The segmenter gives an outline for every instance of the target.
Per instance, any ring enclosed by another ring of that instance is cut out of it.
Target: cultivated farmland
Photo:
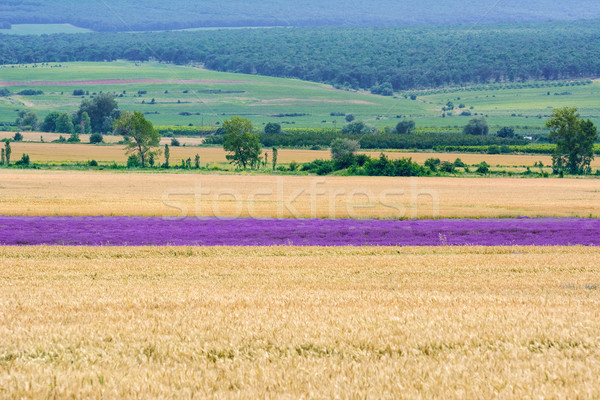
[[[437,178],[333,177],[251,175],[211,175],[193,174],[60,171],[4,170],[0,173],[1,215],[129,215],[152,216],[250,216],[254,217],[421,218],[435,217],[462,218],[533,216],[564,217],[600,217],[600,189],[596,179]]]
[[[410,100],[407,94],[399,94],[397,98],[375,95],[362,91],[358,92],[337,90],[328,85],[294,79],[286,79],[252,75],[215,72],[196,67],[151,63],[114,62],[104,63],[83,62],[79,63],[11,65],[0,66],[0,87],[6,86],[14,95],[0,98],[0,122],[14,122],[19,108],[26,107],[44,116],[51,111],[74,112],[83,98],[71,95],[75,88],[88,92],[85,99],[100,91],[116,93],[121,109],[142,111],[155,125],[174,125],[215,126],[232,115],[241,115],[252,120],[258,128],[269,122],[279,122],[284,127],[340,128],[345,122],[344,114],[349,113],[381,129],[398,124],[399,116],[414,119],[418,126],[443,131],[451,130],[460,131],[473,115],[485,115],[494,132],[502,126],[512,126],[525,133],[540,133],[553,107],[578,104],[583,116],[599,123],[600,110],[597,100],[600,91],[600,82],[583,81],[579,82],[551,81],[509,85],[484,85],[471,87],[415,92],[417,100]],[[41,90],[45,94],[37,96],[20,96],[15,94],[25,89]],[[451,101],[455,107],[450,111],[441,111]],[[460,116],[463,111],[471,112],[471,116]],[[330,113],[342,113],[334,117]]]
[[[77,144],[45,143],[20,142],[12,144],[13,152],[13,159],[18,159],[24,154],[28,154],[33,162],[49,164],[72,164],[95,160],[99,162],[110,163],[114,162],[121,165],[126,163],[125,145],[98,146],[81,143]],[[374,158],[378,157],[382,152],[391,159],[410,158],[414,161],[423,164],[428,158],[438,158],[442,161],[452,162],[459,158],[468,165],[475,165],[484,161],[492,166],[507,167],[531,167],[541,161],[545,166],[549,166],[553,163],[550,155],[509,155],[487,154],[449,153],[391,151],[359,151],[359,153],[366,154]],[[203,163],[228,163],[225,152],[222,148],[212,147],[198,147],[202,140],[198,138],[184,138],[178,139],[183,146],[179,147],[170,146],[171,163],[179,163],[181,159],[194,158],[197,153]],[[330,159],[330,150],[284,149],[278,149],[278,162],[286,164],[295,161],[299,163],[304,163],[320,159]],[[590,165],[595,168],[600,168],[600,159],[596,158]],[[107,136],[107,141],[114,143],[122,138]],[[162,138],[161,145],[172,143],[170,138]],[[14,134],[0,132],[0,138],[14,136]],[[265,148],[262,152],[267,152],[271,161],[272,152],[271,148]],[[51,138],[59,135],[55,134],[41,134],[42,136]],[[39,134],[24,134],[39,139]],[[82,135],[84,141],[88,138]]]
[[[175,247],[129,248],[0,247],[0,307],[0,385],[2,397],[65,398],[263,397],[276,396],[330,398],[349,396],[387,398],[492,398],[599,398],[597,378],[600,374],[600,303],[597,268],[600,254],[595,248],[569,247],[363,248],[183,248]]]

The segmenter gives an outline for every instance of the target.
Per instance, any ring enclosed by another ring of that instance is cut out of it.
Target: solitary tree
[[[590,120],[582,120],[576,108],[564,107],[553,111],[551,119],[547,121],[546,126],[551,129],[549,139],[556,141],[556,147],[553,157],[553,168],[555,172],[565,171],[572,174],[581,174],[590,172],[590,164],[594,157],[593,145],[598,138],[597,129]]]
[[[396,133],[401,134],[410,134],[415,128],[415,122],[412,120],[404,120],[399,122],[396,126]]]
[[[232,163],[244,169],[249,165],[256,165],[260,159],[261,151],[261,147],[258,133],[252,133],[253,127],[251,121],[238,117],[234,117],[224,121],[222,125],[226,133],[224,137],[224,150],[230,153],[225,157]]]
[[[160,139],[160,135],[154,128],[151,122],[147,120],[141,112],[136,111],[134,112],[122,112],[120,117],[114,124],[114,130],[125,137],[129,139],[127,146],[127,153],[135,153],[139,156],[142,167],[145,167],[148,158],[150,154],[158,154],[158,150],[152,150],[159,145]]]
[[[165,144],[164,148],[164,152],[165,160],[164,167],[168,169],[169,167],[170,152],[169,145],[167,144]]]
[[[487,135],[489,131],[489,127],[486,120],[483,116],[479,116],[471,119],[463,129],[463,133],[473,135]]]
[[[277,134],[281,133],[281,125],[278,123],[274,123],[270,122],[265,125],[264,132],[267,134]]]
[[[6,165],[10,165],[10,161],[12,150],[10,144],[10,139],[5,139],[5,151]]]
[[[275,147],[273,147],[272,150],[272,160],[273,170],[277,169],[276,168],[278,156],[278,149]]]
[[[348,156],[353,155],[356,151],[360,149],[360,145],[358,141],[354,140],[346,139],[336,139],[330,144],[331,151],[331,155],[334,160],[342,159]]]
[[[514,138],[515,136],[515,132],[513,128],[509,127],[504,127],[497,131],[497,136],[503,138]]]
[[[1,150],[1,156],[0,165],[4,165],[5,163],[5,150],[3,147]]]

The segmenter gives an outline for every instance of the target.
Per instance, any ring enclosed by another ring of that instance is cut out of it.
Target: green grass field
[[[13,24],[9,30],[0,30],[0,34],[25,35],[39,35],[46,34],[69,33],[83,33],[92,32],[91,30],[74,26],[70,24]]]
[[[41,118],[53,110],[71,112],[76,110],[83,97],[88,98],[95,93],[111,91],[119,95],[118,101],[121,109],[143,111],[155,125],[175,125],[214,126],[233,115],[239,115],[251,119],[258,128],[268,122],[279,122],[284,127],[340,128],[345,123],[344,116],[332,116],[331,113],[352,113],[356,118],[381,128],[396,125],[399,116],[415,119],[418,127],[427,127],[437,130],[461,130],[471,117],[457,115],[463,110],[457,107],[463,103],[466,110],[486,116],[493,132],[503,126],[512,126],[522,133],[535,133],[542,129],[553,107],[577,106],[585,117],[600,123],[600,104],[597,100],[600,93],[600,82],[576,86],[551,86],[543,82],[539,87],[515,88],[498,87],[439,91],[419,93],[417,100],[406,99],[401,94],[397,98],[378,96],[363,92],[351,92],[336,90],[328,85],[298,80],[208,71],[199,67],[149,63],[113,62],[109,63],[74,63],[0,66],[0,82],[24,82],[23,84],[7,86],[13,94],[25,89],[43,90],[44,95],[0,97],[0,122],[14,122],[19,110],[27,107],[37,112]],[[452,100],[456,107],[451,116],[442,117],[442,107]],[[85,96],[72,96],[74,88],[90,92]],[[59,82],[89,81],[81,84],[63,85]],[[129,82],[122,80],[151,80],[156,82]],[[121,80],[117,82],[96,82],[103,80]],[[147,92],[140,96],[139,91]]]

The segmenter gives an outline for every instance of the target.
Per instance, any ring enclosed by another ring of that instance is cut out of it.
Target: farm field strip
[[[359,397],[500,398],[599,398],[597,378],[600,374],[600,305],[598,271],[600,249],[577,247],[438,247],[434,248],[202,247],[91,248],[90,247],[0,247],[0,307],[0,387],[5,397],[121,397],[298,397],[308,393],[315,397],[342,397],[349,392]]]
[[[0,170],[0,215],[153,216],[288,218],[379,218],[390,219],[413,218],[485,218],[526,216],[535,217],[600,217],[600,185],[595,179],[439,178],[339,177],[201,174],[127,173],[100,171],[64,171]]]
[[[502,246],[530,245],[543,246],[560,246],[573,245],[600,246],[600,219],[539,218],[529,219],[469,219],[411,220],[299,219],[220,219],[216,218],[200,219],[194,218],[174,219],[155,217],[88,217],[0,216],[0,245],[136,246],[285,246]]]
[[[30,155],[32,162],[49,162],[57,164],[88,161],[93,159],[100,162],[115,162],[119,164],[125,164],[127,159],[123,145],[114,144],[123,138],[112,136],[107,136],[106,141],[114,145],[101,145],[58,143],[22,142],[12,144],[13,152],[13,160],[19,159],[23,153]],[[546,166],[552,165],[552,157],[547,155],[517,155],[453,153],[385,151],[363,151],[357,152],[377,159],[382,152],[391,159],[410,158],[414,161],[423,164],[428,158],[438,158],[442,161],[454,162],[458,158],[468,165],[475,165],[484,161],[492,166],[519,167],[533,166],[536,162],[541,162]],[[202,144],[202,138],[178,138],[182,147],[171,146],[171,163],[179,163],[181,159],[194,158],[197,153],[203,163],[227,163],[226,153],[222,148],[212,147],[192,147]],[[308,162],[318,159],[330,159],[330,152],[325,150],[283,149],[279,149],[278,162],[286,164],[295,161],[301,163]],[[59,134],[41,133],[24,133],[26,140],[40,140],[40,135],[46,142],[58,139]],[[15,133],[5,132],[0,132],[0,139],[13,137]],[[600,168],[600,158],[596,157],[590,165],[594,168]],[[172,143],[170,138],[162,138],[161,145]],[[82,142],[89,141],[89,135],[81,135]],[[268,153],[271,161],[272,150],[266,147],[263,151]]]

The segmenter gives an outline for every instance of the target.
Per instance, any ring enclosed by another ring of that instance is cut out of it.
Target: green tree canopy
[[[342,129],[342,134],[353,134],[364,135],[377,133],[377,129],[374,127],[366,125],[364,122],[355,120],[346,125]]]
[[[354,154],[358,150],[360,149],[360,145],[358,141],[344,138],[343,140],[338,138],[333,141],[330,146],[331,151],[331,155],[334,160],[343,159],[343,158]]]
[[[146,119],[142,113],[137,111],[133,112],[123,111],[119,119],[115,121],[113,129],[115,133],[119,134],[128,139],[127,150],[127,154],[136,153],[140,160],[142,167],[145,167],[149,156],[158,154],[160,150],[152,150],[159,145],[160,139],[160,135],[157,130],[153,127],[152,123]]]
[[[38,115],[33,111],[20,110],[18,114],[18,118],[16,119],[16,123],[19,127],[19,128],[23,129],[27,127],[33,130],[37,129],[38,123]]]
[[[404,120],[399,122],[396,126],[396,133],[401,134],[410,134],[415,128],[415,122],[412,120]]]
[[[61,113],[58,117],[55,122],[55,132],[60,133],[67,133],[71,134],[73,132],[74,128],[70,115],[66,113]]]
[[[223,146],[225,151],[230,152],[226,157],[230,162],[244,169],[249,165],[256,165],[260,159],[260,156],[262,151],[258,133],[252,133],[253,126],[250,120],[235,116],[230,119],[223,122],[222,126],[225,131],[224,142]]]
[[[553,167],[556,172],[565,171],[572,174],[581,174],[590,172],[590,164],[594,157],[593,146],[598,137],[597,129],[590,120],[582,120],[576,108],[564,107],[553,111],[551,119],[547,121],[546,126],[551,129],[549,138],[556,143],[555,153],[553,155]]]
[[[78,111],[76,120],[74,121],[76,125],[79,125],[85,112],[90,117],[91,129],[94,132],[105,133],[109,131],[113,124],[114,120],[118,118],[118,105],[113,94],[107,93],[102,93],[97,95],[92,100],[86,99],[83,100]]]
[[[471,119],[464,128],[463,131],[465,134],[476,135],[484,136],[488,134],[489,130],[489,126],[488,126],[487,122],[483,116],[479,116]]]
[[[278,123],[274,123],[271,122],[267,123],[264,129],[264,132],[267,134],[277,134],[281,133],[281,125]]]
[[[41,130],[45,132],[55,132],[56,126],[56,121],[61,113],[59,113],[55,111],[51,111],[45,118],[43,124],[42,122]]]

